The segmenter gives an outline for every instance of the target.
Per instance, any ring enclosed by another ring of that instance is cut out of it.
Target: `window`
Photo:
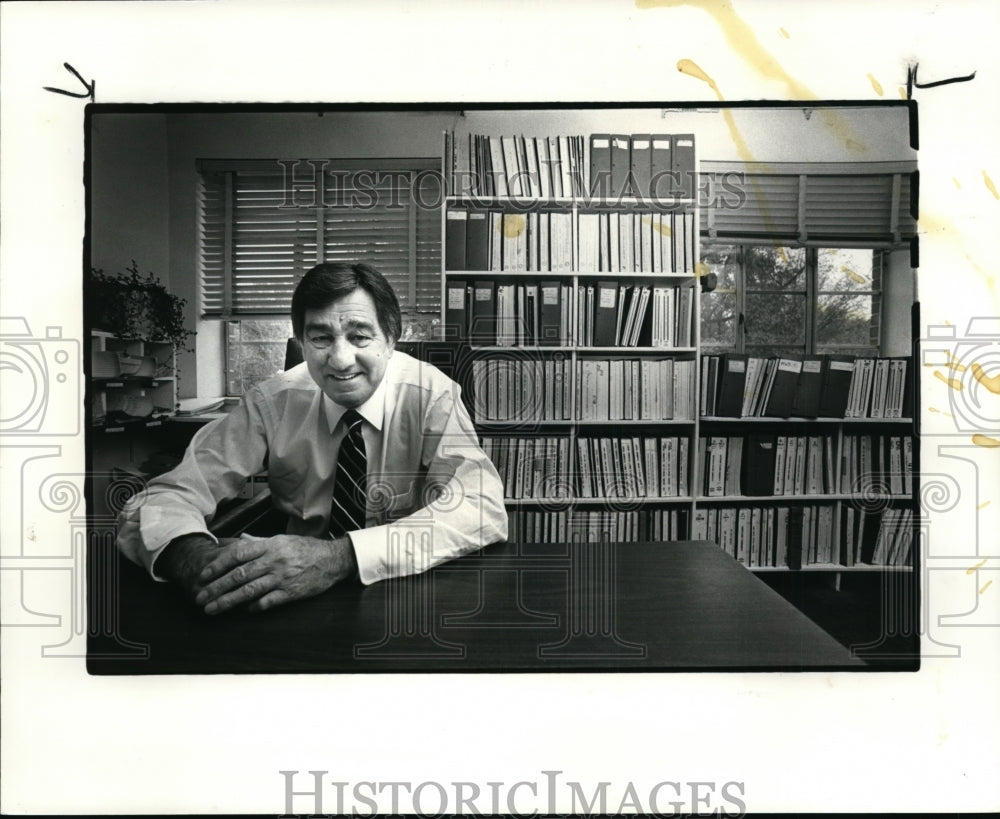
[[[403,312],[405,337],[431,337],[440,315],[440,235],[441,179],[438,159],[370,160],[216,160],[200,162],[199,255],[202,317],[226,320],[226,392],[236,395],[282,368],[286,341],[291,334],[290,297],[301,275],[315,264],[339,260],[368,262],[382,272],[393,285]]]
[[[715,291],[701,294],[701,342],[707,352],[732,351],[762,356],[823,353],[877,354],[880,344],[881,286],[885,251],[860,248],[795,248],[779,245],[755,244],[703,244],[701,261],[718,277]]]

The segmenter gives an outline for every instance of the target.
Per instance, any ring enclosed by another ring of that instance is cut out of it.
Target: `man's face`
[[[355,408],[363,404],[374,392],[382,380],[395,343],[390,343],[379,325],[374,301],[367,291],[360,288],[321,310],[307,310],[304,315],[303,352],[311,376],[329,398],[339,405],[348,408]]]

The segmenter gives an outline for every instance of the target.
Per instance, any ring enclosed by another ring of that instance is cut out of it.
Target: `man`
[[[154,578],[180,583],[209,615],[244,605],[257,611],[322,592],[338,582],[358,575],[363,584],[422,571],[438,563],[506,538],[507,524],[500,476],[480,447],[457,385],[435,368],[394,349],[402,328],[398,300],[385,278],[368,264],[320,264],[305,274],[292,297],[292,328],[303,349],[304,363],[251,389],[232,413],[203,427],[194,437],[179,467],[155,479],[125,506],[119,518],[118,546],[126,556],[148,569]],[[220,542],[206,528],[220,501],[237,496],[246,479],[266,467],[273,503],[288,515],[287,535]]]

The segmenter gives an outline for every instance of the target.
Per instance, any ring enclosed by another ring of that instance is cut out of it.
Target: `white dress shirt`
[[[436,564],[508,537],[502,483],[495,467],[479,446],[472,421],[462,403],[459,386],[433,366],[395,350],[378,389],[357,410],[362,416],[368,466],[367,528],[349,533],[363,583],[421,572]],[[288,533],[328,539],[330,510],[339,445],[344,433],[337,423],[345,410],[323,394],[302,364],[252,388],[228,415],[206,425],[195,434],[181,463],[173,470],[150,481],[146,489],[130,500],[119,517],[118,546],[125,555],[151,572],[156,557],[175,537],[197,533],[209,535],[208,526],[220,501],[237,497],[247,478],[266,468],[273,504],[288,515]]]

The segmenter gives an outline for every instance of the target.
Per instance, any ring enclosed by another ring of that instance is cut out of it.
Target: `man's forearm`
[[[153,573],[181,585],[189,591],[194,592],[198,585],[198,578],[204,566],[208,564],[218,552],[218,546],[212,538],[203,534],[192,534],[179,537],[171,541],[160,554],[153,565]]]

